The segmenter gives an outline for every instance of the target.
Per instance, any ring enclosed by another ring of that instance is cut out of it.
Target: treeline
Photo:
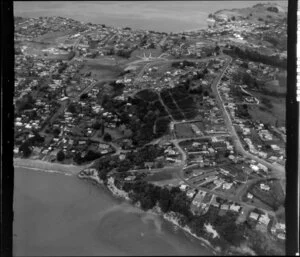
[[[164,187],[160,187],[143,181],[128,182],[122,183],[122,181],[116,180],[115,184],[120,187],[122,184],[122,190],[126,191],[133,203],[139,202],[142,209],[146,211],[158,205],[163,213],[174,212],[178,215],[180,225],[189,227],[193,233],[200,237],[209,239],[211,243],[222,247],[223,252],[227,250],[232,246],[238,247],[248,239],[250,242],[250,246],[256,253],[265,255],[277,253],[276,249],[268,249],[265,244],[258,244],[257,238],[261,239],[265,237],[262,233],[258,232],[253,233],[253,228],[247,221],[237,224],[236,221],[238,218],[239,214],[228,210],[225,216],[219,216],[219,209],[211,206],[209,210],[204,215],[195,215],[190,211],[191,199],[187,197],[185,192],[183,192],[177,187],[168,188]],[[220,237],[218,238],[212,238],[211,236],[206,230],[204,226],[206,224],[211,224],[218,233]]]
[[[158,206],[163,213],[173,212],[177,214],[180,226],[188,226],[194,234],[200,237],[209,239],[211,243],[222,247],[223,252],[227,250],[233,245],[238,247],[248,239],[250,245],[256,253],[261,254],[276,253],[276,250],[267,249],[266,245],[262,244],[258,244],[257,238],[264,238],[260,232],[253,233],[253,227],[247,220],[239,224],[236,223],[239,214],[228,210],[225,216],[219,216],[219,208],[211,206],[205,214],[199,215],[192,214],[190,207],[193,198],[187,197],[186,193],[181,191],[178,187],[167,188],[154,185],[143,180],[145,176],[143,173],[136,173],[136,178],[132,181],[126,181],[123,179],[130,174],[124,170],[132,169],[129,167],[123,169],[125,162],[130,161],[132,167],[140,165],[145,161],[150,161],[156,158],[161,150],[155,146],[150,145],[136,152],[132,152],[122,161],[116,156],[109,156],[101,158],[97,165],[99,177],[106,183],[109,176],[110,171],[114,171],[115,186],[120,189],[128,193],[132,203],[140,203],[141,208],[146,211]],[[211,224],[218,233],[220,237],[212,238],[205,228],[204,224]],[[217,201],[223,201],[218,196]]]
[[[167,113],[159,100],[157,94],[148,90],[143,90],[135,96],[130,98],[126,101],[111,99],[111,97],[104,97],[102,104],[105,110],[113,113],[117,115],[120,120],[116,125],[119,126],[125,124],[127,128],[131,130],[132,134],[131,138],[135,146],[141,146],[147,143],[156,138],[162,136],[166,132],[168,128],[168,121],[161,118],[167,117]],[[156,131],[154,130],[154,126],[156,126]],[[128,107],[128,103],[130,104]]]
[[[192,88],[191,84],[193,80],[188,78],[185,82],[180,83],[180,84],[173,88],[164,89],[161,91],[161,95],[162,99],[167,107],[168,107],[170,112],[174,119],[178,120],[194,118],[197,114],[197,107],[195,102],[193,98],[189,93],[190,93],[190,87]],[[197,92],[199,94],[201,90],[200,87],[199,88],[192,90],[195,94]]]
[[[102,157],[98,160],[95,166],[97,168],[99,177],[106,183],[107,181],[107,175],[109,171],[114,170],[121,174],[127,174],[124,172],[134,169],[142,169],[146,168],[145,166],[145,162],[155,162],[156,158],[164,154],[164,149],[156,145],[147,145],[135,152],[130,152],[126,154],[126,158],[120,161],[119,156],[110,156],[112,155]]]
[[[235,223],[238,215],[233,212],[229,212],[224,216],[219,216],[218,213],[219,210],[212,207],[208,212],[201,216],[193,214],[190,209],[192,199],[187,197],[186,193],[181,191],[178,187],[167,188],[165,187],[161,187],[145,182],[146,181],[124,182],[116,178],[115,185],[123,188],[120,188],[130,194],[129,196],[133,203],[139,202],[142,209],[146,211],[158,205],[163,213],[174,212],[178,214],[180,226],[187,226],[191,228],[191,231],[200,237],[209,238],[210,236],[203,225],[210,223],[218,232],[221,238],[217,238],[212,241],[225,247],[228,245],[228,241],[232,245],[238,246],[245,240],[244,236],[245,224],[238,225]]]
[[[23,157],[28,157],[31,155],[32,151],[32,147],[35,146],[42,146],[44,142],[44,138],[37,132],[36,131],[32,131],[33,135],[33,137],[31,137],[26,140],[20,145],[19,150],[23,155]]]
[[[184,61],[180,62],[182,61],[178,62],[173,62],[171,65],[172,67],[177,68],[184,69],[182,68],[189,67],[195,67],[198,65],[194,62],[192,62],[185,60]]]
[[[251,61],[264,63],[265,64],[274,66],[286,69],[287,67],[287,62],[285,59],[281,59],[277,56],[271,56],[263,55],[259,53],[256,51],[254,51],[247,49],[244,50],[236,46],[232,46],[232,50],[225,49],[224,48],[223,53],[229,55],[233,57],[238,57],[242,59],[247,59]]]
[[[272,91],[267,89],[265,86],[266,81],[262,81],[257,79],[253,76],[244,71],[238,71],[232,75],[234,76],[232,77],[234,81],[244,84],[248,86],[250,90],[259,91],[267,95],[272,96],[279,97],[283,97],[287,94],[284,92],[277,92],[276,89],[272,90]],[[241,94],[241,90],[239,88],[235,90],[233,87],[233,92],[237,94]]]
[[[22,98],[17,100],[16,102],[17,112],[34,108],[35,101],[32,95],[30,93],[25,95]]]
[[[83,163],[92,161],[99,158],[103,156],[103,154],[101,154],[101,153],[90,150],[88,150],[86,154],[82,156],[80,152],[78,152],[74,155],[73,159],[75,163],[79,165]]]

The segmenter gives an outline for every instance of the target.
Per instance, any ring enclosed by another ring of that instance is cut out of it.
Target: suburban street
[[[255,207],[259,208],[259,206],[249,204],[242,201],[242,197],[247,191],[250,186],[260,181],[264,181],[268,179],[274,179],[278,178],[283,179],[285,175],[283,166],[282,169],[263,160],[255,156],[244,150],[244,149],[237,134],[233,125],[230,117],[224,106],[223,102],[218,91],[217,87],[221,79],[225,73],[228,67],[232,60],[232,57],[222,55],[226,58],[226,64],[222,71],[212,83],[212,89],[217,99],[217,101],[223,112],[224,117],[226,125],[232,137],[234,144],[236,150],[245,157],[252,159],[266,166],[271,169],[272,173],[268,176],[264,178],[253,179],[248,181],[238,189],[238,193],[234,196],[224,195],[224,193],[211,190],[204,188],[200,186],[196,186],[188,181],[184,176],[184,168],[186,164],[187,156],[186,152],[180,147],[179,142],[185,141],[198,138],[193,138],[175,139],[171,141],[181,154],[182,158],[182,168],[177,170],[177,175],[181,180],[192,188],[198,189],[215,194],[227,199],[238,203],[246,207],[251,208]],[[175,124],[185,123],[189,121],[183,121],[185,122],[173,122],[173,126]],[[213,136],[207,136],[204,138],[210,138]],[[267,211],[271,214],[275,213],[271,211]]]

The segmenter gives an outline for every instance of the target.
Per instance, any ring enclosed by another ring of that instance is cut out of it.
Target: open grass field
[[[285,99],[284,97],[276,97],[260,94],[256,92],[253,94],[260,100],[260,102],[263,97],[269,100],[272,106],[271,108],[268,107],[261,103],[261,106],[256,106],[254,105],[248,106],[248,110],[253,120],[258,120],[263,122],[264,123],[270,123],[271,125],[275,125],[278,120],[278,126],[285,126],[285,119],[286,121],[285,112],[286,112]]]
[[[66,36],[70,35],[74,32],[72,30],[68,30],[66,31],[62,31],[50,32],[40,36],[35,40],[49,43],[54,43],[63,42],[61,41],[66,40]],[[75,38],[74,41],[76,40]]]
[[[86,61],[91,64],[97,64],[111,66],[120,66],[125,65],[129,62],[128,59],[113,55],[114,56],[98,56],[95,58],[85,58]]]
[[[83,66],[80,71],[80,74],[84,74],[87,72],[91,72],[92,79],[93,78],[97,80],[102,80],[117,79],[117,78],[122,71],[122,69],[120,67],[116,65],[112,65],[104,64],[100,61],[92,59],[90,59],[86,61],[86,62]]]
[[[173,178],[173,175],[169,172],[157,172],[159,173],[155,173],[148,176],[145,180],[148,181],[155,181],[168,180]]]
[[[249,191],[250,192],[258,199],[264,204],[269,206],[271,209],[276,210],[282,205],[284,204],[285,197],[280,185],[279,181],[273,180],[271,180],[266,183],[264,183],[269,185],[271,189],[269,191],[265,191],[261,189],[260,189],[259,185],[260,183],[257,184],[252,187]]]
[[[170,185],[173,187],[176,187],[180,185],[181,180],[178,178],[173,178],[171,179],[166,180],[154,181],[149,181],[153,184],[158,186],[163,187]]]
[[[175,124],[175,131],[177,138],[187,138],[194,137],[195,135],[191,128],[191,127],[189,123],[184,123],[180,124]]]
[[[159,181],[170,180],[176,178],[177,178],[177,173],[180,168],[178,167],[166,167],[158,171],[151,171],[150,169],[149,173],[145,179],[147,181]]]
[[[286,87],[286,81],[283,79],[280,80],[282,81],[278,80],[272,80],[265,83],[263,88],[268,91],[272,93],[273,92],[279,93],[282,94],[286,93],[287,88]]]

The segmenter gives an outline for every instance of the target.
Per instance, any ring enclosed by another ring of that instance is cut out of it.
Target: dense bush
[[[61,149],[57,154],[56,158],[57,158],[58,161],[63,161],[65,159],[65,155],[63,151]]]
[[[31,147],[30,149],[30,145],[29,143],[25,141],[19,148],[19,152],[23,152],[22,153],[24,157],[29,157],[32,152]]]
[[[286,69],[287,67],[287,62],[285,59],[281,59],[277,56],[269,56],[261,54],[256,51],[251,50],[247,49],[242,49],[236,46],[232,46],[232,50],[228,50],[224,49],[222,53],[227,54],[234,57],[238,57],[243,59],[247,59],[251,61],[264,63],[265,64],[274,66]]]

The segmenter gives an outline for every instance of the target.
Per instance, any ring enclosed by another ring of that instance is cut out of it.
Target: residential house
[[[256,220],[258,219],[259,216],[260,215],[254,212],[251,212],[249,216],[249,218]]]

